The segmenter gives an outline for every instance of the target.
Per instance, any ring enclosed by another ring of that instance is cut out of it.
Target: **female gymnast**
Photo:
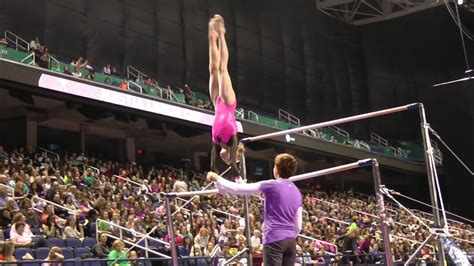
[[[228,71],[227,67],[229,55],[225,37],[225,30],[224,19],[219,15],[214,15],[209,22],[209,31],[208,35],[209,41],[209,72],[210,74],[209,87],[210,96],[214,106],[215,114],[212,130],[212,140],[213,144],[211,154],[211,171],[219,173],[217,166],[217,153],[220,148],[220,156],[223,162],[231,167],[231,173],[234,177],[239,176],[239,171],[237,165],[237,152],[239,143],[237,136],[237,123],[235,118],[236,98]]]
[[[213,172],[209,172],[207,176],[207,180],[216,182],[220,193],[244,194],[243,195],[263,193],[265,197],[264,208],[264,233],[263,237],[264,251],[264,265],[281,266],[294,265],[296,256],[296,238],[302,227],[302,197],[300,192],[293,182],[287,179],[296,173],[297,163],[294,157],[288,154],[280,154],[275,157],[275,165],[273,169],[273,173],[275,180],[262,181],[257,183],[245,184],[238,184],[225,179]]]

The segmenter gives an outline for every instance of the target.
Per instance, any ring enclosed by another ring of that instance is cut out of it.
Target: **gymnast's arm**
[[[297,211],[296,213],[295,222],[295,230],[298,235],[301,232],[302,228],[302,206],[300,206]]]
[[[213,172],[209,172],[206,178],[210,181],[215,181],[219,190],[219,191],[226,192],[233,194],[244,195],[253,194],[257,194],[262,193],[261,188],[261,184],[259,183],[261,182],[248,184],[244,183],[240,183],[240,184],[233,182],[229,181]]]

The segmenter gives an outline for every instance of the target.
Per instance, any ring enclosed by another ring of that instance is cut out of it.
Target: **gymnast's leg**
[[[211,100],[215,107],[216,98],[219,94],[218,75],[220,60],[218,45],[218,41],[219,37],[217,31],[215,30],[216,26],[216,22],[214,18],[211,18],[208,25],[209,53],[209,71],[210,75],[209,82],[209,91]]]
[[[214,17],[216,21],[216,28],[218,33],[219,39],[219,52],[220,56],[219,69],[219,95],[225,103],[226,105],[230,105],[236,103],[236,97],[233,88],[229,73],[227,68],[229,55],[225,37],[225,30],[224,19],[219,15],[215,15]]]

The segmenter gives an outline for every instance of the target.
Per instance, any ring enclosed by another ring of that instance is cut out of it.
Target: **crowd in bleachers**
[[[141,256],[145,255],[140,248],[128,249],[130,243],[143,242],[142,235],[148,233],[156,242],[147,246],[163,250],[159,241],[169,242],[165,217],[166,210],[160,193],[165,192],[189,190],[200,190],[207,184],[203,173],[194,172],[183,179],[178,172],[154,167],[147,169],[134,163],[122,163],[89,158],[82,154],[73,154],[61,157],[60,161],[55,157],[41,151],[20,148],[7,152],[0,147],[0,201],[0,226],[3,232],[3,259],[9,261],[31,259],[52,259],[78,257],[93,257],[114,259]],[[383,258],[383,246],[376,216],[376,200],[342,192],[329,194],[314,191],[304,193],[304,206],[305,210],[302,235],[297,241],[298,254],[305,257],[298,258],[300,263],[321,264],[344,260],[364,262],[380,262]],[[247,240],[244,233],[243,204],[241,197],[217,195],[197,198],[181,209],[184,200],[178,199],[172,208],[175,237],[180,256],[210,256],[215,247],[218,256],[230,257],[246,247]],[[404,211],[393,207],[388,213],[392,237],[391,244],[395,261],[404,261],[429,234],[428,230]],[[262,250],[261,234],[263,204],[261,197],[251,197],[249,211],[251,238],[254,254],[258,257]],[[461,248],[468,253],[474,253],[474,246],[471,242],[474,234],[471,225],[452,222],[451,229]],[[419,258],[425,261],[434,261],[434,249],[426,247]],[[343,258],[331,256],[337,252],[348,255]],[[201,259],[196,262],[207,266],[208,261]]]

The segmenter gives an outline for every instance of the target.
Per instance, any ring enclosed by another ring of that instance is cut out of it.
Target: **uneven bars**
[[[340,172],[361,167],[368,166],[372,164],[373,159],[364,159],[359,161],[334,167],[316,171],[298,175],[290,177],[289,180],[293,181],[293,182],[321,176]],[[186,192],[166,193],[165,196],[172,197],[190,197],[198,195],[203,195],[218,194],[220,190],[216,189],[206,190],[198,191]]]
[[[384,115],[408,110],[418,108],[419,103],[413,103],[407,105],[391,108],[353,116],[343,118],[314,124],[306,126],[291,129],[275,132],[253,137],[248,137],[241,140],[242,143],[246,143],[275,137],[282,136],[288,134],[298,133],[305,130],[314,129],[335,125],[354,121]]]

